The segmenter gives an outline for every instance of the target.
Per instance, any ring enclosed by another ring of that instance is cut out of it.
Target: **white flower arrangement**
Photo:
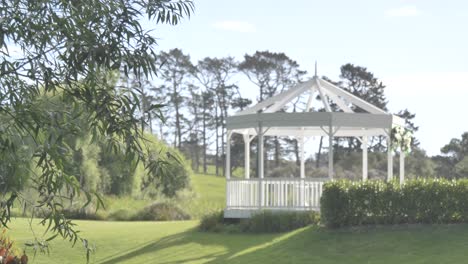
[[[391,145],[392,149],[396,152],[400,151],[400,153],[405,153],[407,156],[411,151],[412,135],[413,137],[412,131],[409,130],[399,126],[396,126],[392,128],[391,135],[391,140],[392,144]]]

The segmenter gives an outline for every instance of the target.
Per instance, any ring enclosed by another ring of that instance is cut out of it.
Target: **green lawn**
[[[77,221],[85,236],[96,243],[97,252],[92,258],[92,263],[110,264],[115,263],[245,263],[394,263],[465,263],[468,246],[468,225],[388,227],[334,231],[314,228],[307,228],[284,234],[266,235],[251,235],[202,233],[195,230],[197,221],[173,222],[107,222]],[[84,255],[79,245],[72,249],[67,242],[56,240],[52,242],[51,256],[38,255],[34,263],[85,263]],[[30,235],[26,220],[18,219],[12,227],[11,234],[20,242],[25,242]]]
[[[468,250],[468,225],[410,226],[331,230],[313,227],[306,228],[284,234],[219,234],[198,232],[196,228],[198,220],[178,222],[117,222],[95,221],[75,221],[83,232],[83,236],[94,242],[98,250],[92,257],[92,263],[108,264],[119,263],[248,263],[406,263],[465,263]],[[225,180],[221,177],[195,175],[192,181],[194,188],[198,194],[195,198],[182,205],[185,209],[197,215],[224,207],[224,196]],[[57,239],[51,242],[51,255],[38,255],[33,263],[85,263],[85,256],[80,244],[71,249],[71,244]],[[10,233],[19,245],[31,239],[31,235],[27,220],[19,218],[12,223]],[[41,226],[33,225],[38,235],[42,234]]]

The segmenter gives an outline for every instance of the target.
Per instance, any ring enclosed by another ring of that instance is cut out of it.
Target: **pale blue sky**
[[[285,53],[300,64],[303,68],[312,74],[314,62],[318,61],[320,75],[326,75],[333,79],[338,77],[340,66],[348,62],[367,67],[371,71],[387,85],[386,94],[390,102],[389,106],[392,113],[404,108],[416,113],[416,123],[421,127],[417,135],[423,147],[431,155],[438,154],[441,147],[454,137],[460,137],[463,131],[468,131],[468,1],[429,1],[425,0],[363,1],[321,1],[291,0],[287,1],[247,0],[226,1],[220,0],[195,0],[195,12],[192,18],[175,27],[158,26],[156,31],[161,49],[166,50],[177,47],[190,54],[195,61],[207,56],[218,57],[233,56],[240,60],[245,53],[253,53],[257,50],[267,50]],[[247,82],[240,81],[242,92],[251,97],[257,96]]]

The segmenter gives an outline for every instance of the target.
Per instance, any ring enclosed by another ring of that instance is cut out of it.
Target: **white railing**
[[[271,178],[257,179],[231,179],[227,180],[226,196],[227,204],[227,209],[273,209],[296,210],[317,210],[320,206],[320,200],[323,184],[327,180],[321,179],[280,178]]]

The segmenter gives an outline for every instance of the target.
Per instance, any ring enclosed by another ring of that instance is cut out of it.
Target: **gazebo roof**
[[[289,136],[326,136],[330,128],[334,130],[333,134],[338,137],[371,136],[388,135],[388,131],[394,126],[404,126],[404,120],[381,109],[337,86],[315,75],[312,79],[298,84],[291,88],[281,93],[260,102],[253,106],[227,118],[227,129],[233,132],[248,135],[257,135],[257,129],[260,125],[265,128],[264,135]],[[304,102],[305,108],[300,112],[288,112],[288,106],[304,97],[308,100]],[[318,94],[326,112],[314,112],[313,102]],[[365,112],[354,112],[357,107]],[[336,111],[331,107],[332,102],[336,107]]]

